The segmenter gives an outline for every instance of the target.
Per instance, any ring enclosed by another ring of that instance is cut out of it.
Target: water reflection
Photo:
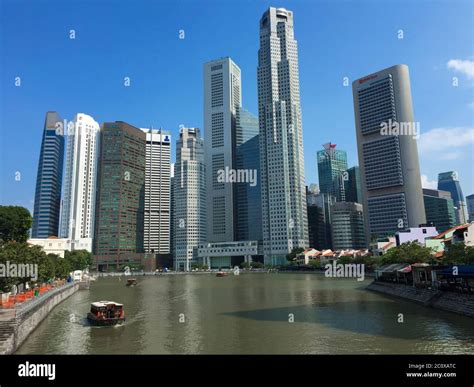
[[[243,274],[219,279],[211,275],[196,275],[141,277],[137,287],[127,287],[115,278],[101,279],[93,284],[90,291],[80,291],[56,307],[20,348],[18,353],[97,353],[101,354],[170,353],[474,353],[474,331],[472,319],[387,297],[364,290],[364,284],[351,279],[330,279],[315,274]],[[112,300],[125,304],[126,321],[122,327],[90,327],[84,319],[92,301]],[[398,322],[399,313],[403,314],[403,323]],[[289,322],[290,314],[294,316],[294,322]]]

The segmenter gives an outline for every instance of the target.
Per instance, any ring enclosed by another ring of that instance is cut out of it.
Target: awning
[[[376,269],[376,272],[381,273],[393,273],[397,271],[405,269],[406,267],[410,267],[410,265],[409,264],[401,263],[396,263],[394,264],[388,264]]]
[[[474,265],[456,265],[457,269],[457,275],[453,275],[453,266],[448,267],[443,269],[442,272],[443,275],[451,277],[474,277]]]
[[[398,272],[403,273],[410,273],[412,270],[411,264],[410,266],[408,266],[404,268],[398,270]]]

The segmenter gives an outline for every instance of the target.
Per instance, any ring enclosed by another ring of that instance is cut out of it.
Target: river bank
[[[387,282],[375,281],[367,286],[367,290],[372,291],[399,298],[433,308],[451,312],[470,317],[474,317],[474,296],[471,295],[433,289],[418,289],[412,286],[401,284],[391,283]]]
[[[73,283],[68,283],[50,291],[40,296],[30,300],[11,309],[0,309],[0,354],[13,354],[36,328],[50,313],[56,306],[79,290],[80,285],[77,281]]]

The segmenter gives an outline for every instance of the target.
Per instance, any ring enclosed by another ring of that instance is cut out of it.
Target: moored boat
[[[99,301],[91,303],[91,309],[87,316],[88,320],[92,325],[105,326],[110,326],[114,325],[121,324],[125,321],[123,305],[119,303],[112,301]]]

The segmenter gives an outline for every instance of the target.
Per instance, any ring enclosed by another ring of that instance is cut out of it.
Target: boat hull
[[[99,319],[92,314],[93,313],[87,313],[87,318],[91,325],[98,326],[109,326],[120,325],[124,323],[125,319],[126,318],[115,318]]]

